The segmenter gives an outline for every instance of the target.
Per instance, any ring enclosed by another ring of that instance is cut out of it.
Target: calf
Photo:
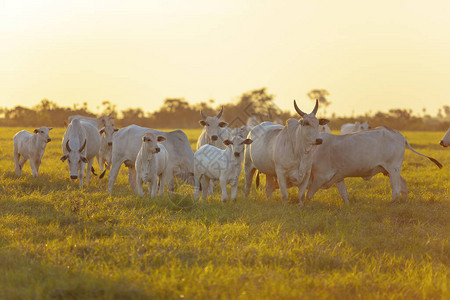
[[[155,198],[158,186],[158,176],[159,178],[159,196],[163,195],[165,182],[168,181],[168,166],[169,154],[163,145],[157,142],[162,142],[166,141],[166,138],[162,136],[158,136],[148,131],[142,138],[142,144],[137,156],[135,164],[136,173],[137,193],[139,196],[143,196],[143,184],[149,181],[149,190],[150,198]]]
[[[369,126],[367,122],[359,123],[361,122],[355,122],[354,124],[352,123],[347,123],[342,125],[340,133],[341,135],[348,134],[364,130],[368,130],[369,128]]]
[[[15,173],[20,176],[22,172],[22,169],[26,161],[29,159],[33,177],[37,177],[39,168],[41,163],[41,160],[45,150],[46,144],[52,140],[49,136],[49,131],[53,128],[42,127],[34,130],[34,134],[31,134],[30,132],[23,130],[17,133],[13,138],[14,146]]]
[[[222,142],[228,147],[224,150],[208,144],[201,147],[194,155],[194,161],[195,199],[199,200],[200,181],[201,182],[202,192],[202,198],[204,201],[207,197],[209,184],[211,179],[217,179],[220,181],[222,193],[222,202],[228,200],[227,189],[227,184],[231,184],[231,200],[235,200],[238,185],[239,175],[242,169],[241,160],[241,156],[244,151],[245,145],[248,145],[252,143],[252,139],[244,139],[239,136],[234,136],[231,141],[228,139]]]

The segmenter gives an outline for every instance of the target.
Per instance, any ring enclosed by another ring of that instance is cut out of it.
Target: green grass
[[[445,166],[441,171],[429,161],[406,150],[402,173],[408,183],[409,195],[407,200],[391,203],[389,179],[379,174],[367,182],[358,178],[346,180],[350,197],[350,206],[344,206],[335,188],[319,191],[303,209],[296,206],[296,189],[290,189],[291,202],[287,204],[280,202],[279,190],[275,192],[272,201],[267,201],[262,191],[253,189],[251,199],[244,199],[241,181],[236,203],[220,203],[219,187],[215,196],[200,205],[192,200],[193,188],[179,185],[178,193],[172,197],[166,196],[153,200],[137,197],[128,187],[126,169],[121,170],[112,197],[107,194],[107,179],[93,178],[89,186],[81,190],[69,182],[67,163],[60,162],[63,127],[51,131],[52,142],[47,147],[38,178],[33,178],[28,162],[20,178],[14,174],[12,137],[20,128],[0,128],[0,299],[131,299],[166,298],[239,299],[358,298],[449,299],[450,229],[450,151],[437,145],[444,132],[409,132],[403,133],[416,149],[439,160]],[[190,142],[194,149],[199,130],[187,130]]]

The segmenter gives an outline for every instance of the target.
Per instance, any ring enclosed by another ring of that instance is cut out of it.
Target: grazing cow
[[[327,133],[331,133],[331,129],[329,128],[328,124],[324,124],[326,125],[319,125],[319,133],[323,133],[323,132]]]
[[[269,198],[273,190],[273,181],[277,176],[282,200],[287,201],[287,188],[291,185],[300,187],[299,189],[308,183],[312,162],[312,156],[314,145],[320,144],[321,140],[317,138],[318,134],[318,126],[327,124],[330,121],[326,119],[316,119],[316,115],[318,108],[318,101],[317,101],[313,110],[310,114],[306,114],[299,109],[295,101],[294,106],[297,112],[302,118],[301,120],[291,119],[287,120],[287,126],[280,125],[268,122],[262,123],[251,130],[248,136],[254,142],[246,148],[245,157],[245,194],[249,195],[251,187],[253,175],[256,170],[262,173],[266,174],[267,183],[266,188],[266,194]]]
[[[113,136],[112,163],[109,177],[108,191],[111,195],[121,164],[125,164],[129,169],[129,182],[132,189],[135,189],[136,178],[135,165],[136,158],[141,147],[142,137],[148,132],[154,133],[158,136],[162,136],[166,138],[164,145],[169,155],[169,161],[167,169],[169,179],[168,184],[169,190],[173,190],[173,177],[180,177],[191,184],[194,181],[192,177],[194,168],[194,154],[190,146],[189,141],[185,133],[180,130],[165,132],[135,125],[131,125],[121,129]]]
[[[368,130],[369,128],[369,126],[367,122],[359,123],[361,122],[355,122],[354,124],[352,123],[347,123],[341,126],[341,129],[340,134],[342,135],[360,131],[363,130]]]
[[[203,130],[197,141],[197,149],[206,144],[209,144],[217,147],[221,149],[225,149],[227,147],[223,143],[224,140],[231,138],[231,130],[226,126],[229,125],[225,122],[220,120],[223,112],[223,106],[218,115],[214,117],[205,116],[201,110],[201,116],[205,119],[198,122],[203,126]]]
[[[167,151],[161,143],[167,139],[162,136],[158,136],[151,132],[147,132],[142,138],[142,144],[137,156],[135,164],[136,173],[137,193],[139,196],[143,196],[143,184],[149,181],[149,190],[150,198],[154,198],[156,195],[158,187],[158,177],[159,179],[159,196],[163,195],[165,182],[168,180],[167,173],[167,166],[169,162],[169,156]]]
[[[247,127],[248,125],[251,129],[252,128],[260,124],[261,123],[259,119],[255,116],[250,116],[247,120]]]
[[[43,127],[34,130],[34,134],[24,130],[21,131],[16,134],[13,139],[14,147],[15,173],[20,176],[22,172],[22,169],[26,161],[29,159],[33,177],[37,177],[39,168],[41,163],[41,160],[45,150],[46,144],[52,140],[49,136],[49,132],[52,128]]]
[[[344,180],[347,177],[361,177],[366,180],[368,180],[378,173],[382,173],[390,177],[390,181],[392,193],[392,199],[395,200],[399,197],[401,191],[403,196],[407,196],[407,185],[405,180],[400,174],[404,157],[405,145],[409,147],[412,151],[431,160],[440,168],[443,166],[435,159],[424,155],[414,150],[410,145],[402,134],[395,130],[384,127],[363,131],[348,135],[333,135],[324,133],[319,136],[323,141],[322,145],[314,152],[313,162],[306,200],[310,200],[319,188],[327,189],[336,183],[339,193],[347,205],[348,201],[348,195]]]
[[[115,128],[111,125],[106,125],[100,129],[99,132],[101,139],[100,149],[97,158],[99,165],[101,174],[98,178],[103,178],[106,170],[110,168],[111,164],[112,154],[112,148],[113,134],[119,130]]]
[[[450,146],[450,127],[441,141],[440,140],[440,145],[444,147],[446,147]]]
[[[228,200],[227,189],[227,184],[231,184],[231,200],[235,200],[240,173],[242,169],[241,159],[245,146],[252,143],[252,139],[244,139],[239,136],[234,136],[231,141],[227,139],[223,143],[228,147],[224,150],[220,149],[214,146],[208,145],[203,146],[195,152],[194,161],[195,199],[199,200],[200,181],[201,182],[202,192],[202,198],[204,201],[207,197],[209,184],[211,180],[215,179],[220,181],[222,193],[222,202]]]
[[[111,164],[112,142],[112,138],[114,133],[118,131],[118,129],[114,128],[114,119],[109,115],[104,115],[97,118],[88,117],[79,115],[74,115],[69,117],[69,122],[75,119],[84,120],[82,121],[88,122],[99,129],[99,133],[101,137],[101,141],[100,148],[99,152],[97,156],[97,160],[99,164],[101,174],[98,178],[103,178],[107,169],[109,169]],[[106,168],[104,167],[106,163]]]
[[[77,119],[74,119],[68,126],[63,138],[62,145],[62,149],[64,154],[61,158],[61,162],[67,160],[68,162],[70,173],[70,177],[73,181],[79,178],[79,185],[82,189],[85,167],[86,162],[87,164],[86,184],[88,184],[90,179],[92,167],[93,162],[99,151],[100,147],[100,136],[98,130],[91,122]]]

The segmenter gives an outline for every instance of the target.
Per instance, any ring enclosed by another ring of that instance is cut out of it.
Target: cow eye
[[[209,126],[209,124],[206,124],[206,126]]]

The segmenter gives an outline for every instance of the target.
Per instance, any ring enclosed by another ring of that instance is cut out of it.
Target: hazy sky
[[[0,106],[35,105],[44,97],[64,106],[87,101],[90,109],[95,111],[103,100],[109,100],[120,108],[141,107],[146,111],[154,111],[167,97],[183,97],[192,103],[214,99],[219,103],[229,102],[249,90],[265,87],[275,96],[276,104],[283,109],[292,109],[292,100],[296,99],[305,111],[313,108],[305,93],[316,87],[330,91],[328,113],[344,114],[385,111],[391,108],[411,108],[417,113],[425,107],[429,113],[436,114],[438,108],[450,104],[450,0],[371,1],[323,0],[309,1],[261,0],[191,1],[187,0],[105,1],[40,1],[0,0]]]

